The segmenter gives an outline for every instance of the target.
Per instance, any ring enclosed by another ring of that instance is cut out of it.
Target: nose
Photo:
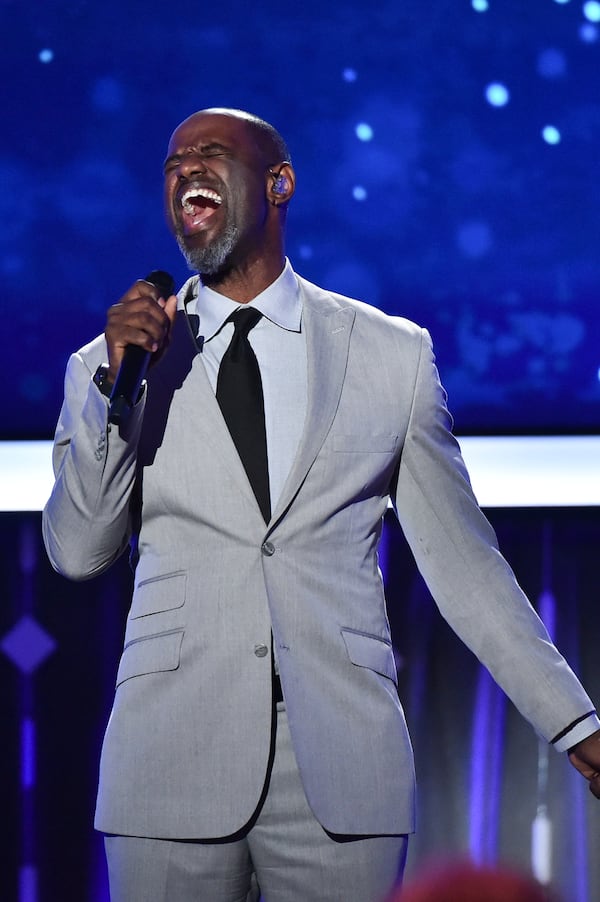
[[[193,151],[189,151],[186,155],[182,157],[177,168],[177,174],[180,179],[192,179],[196,176],[207,173],[207,168],[205,162],[202,157]]]

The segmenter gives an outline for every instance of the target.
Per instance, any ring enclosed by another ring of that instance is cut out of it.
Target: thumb
[[[596,771],[591,777],[589,783],[589,788],[593,795],[598,799],[600,799],[600,775]]]
[[[175,319],[176,314],[177,310],[177,296],[173,294],[167,299],[160,298],[158,302],[168,317],[172,326]]]

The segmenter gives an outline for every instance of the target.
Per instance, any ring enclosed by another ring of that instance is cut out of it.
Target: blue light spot
[[[19,870],[19,899],[25,902],[32,902],[39,898],[39,892],[38,869],[32,865],[22,865]]]
[[[600,2],[597,0],[588,0],[583,6],[583,12],[585,17],[591,22],[595,23],[600,22]]]
[[[364,201],[368,197],[366,189],[362,186],[355,186],[352,191],[352,194],[355,200],[360,201]]]
[[[489,9],[489,5],[488,0],[472,0],[472,7],[475,11],[480,12],[484,12]]]
[[[373,137],[373,130],[369,124],[365,123],[358,123],[355,129],[355,132],[360,141],[366,142],[371,141]]]
[[[555,0],[556,3],[561,4],[565,4],[571,1],[569,0]]]
[[[356,70],[352,68],[345,68],[343,71],[343,78],[346,82],[351,83],[356,81],[358,76]]]
[[[471,221],[462,224],[457,231],[456,240],[458,247],[465,257],[472,259],[476,259],[484,257],[492,249],[493,243],[493,237],[490,228],[485,222]]]
[[[30,718],[24,718],[21,724],[21,785],[23,789],[31,789],[35,784],[35,768],[36,734],[34,721]]]
[[[510,97],[508,89],[502,83],[493,83],[487,86],[485,93],[486,98],[491,105],[497,107],[505,106],[509,101]]]
[[[54,53],[50,48],[45,48],[40,51],[38,55],[38,59],[45,64],[52,62],[54,58]]]
[[[563,52],[554,48],[548,48],[540,52],[537,63],[537,71],[542,77],[549,78],[559,78],[565,74],[567,67],[566,59]]]
[[[586,43],[595,43],[598,39],[598,31],[597,26],[591,23],[587,22],[580,26],[579,34],[582,41]]]
[[[542,132],[542,136],[545,142],[551,145],[557,145],[561,140],[561,136],[560,132],[555,126],[548,125],[543,128]]]
[[[299,247],[299,254],[300,258],[304,260],[310,260],[313,256],[313,248],[309,245],[304,244]]]

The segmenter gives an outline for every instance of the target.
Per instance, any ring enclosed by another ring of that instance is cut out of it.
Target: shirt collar
[[[289,260],[286,258],[284,269],[278,278],[254,299],[245,306],[255,307],[268,319],[275,324],[289,331],[300,332],[302,307],[298,282]],[[195,313],[200,317],[199,333],[207,342],[219,332],[227,318],[242,305],[202,284],[198,278],[196,297],[190,300],[187,311],[191,314]]]

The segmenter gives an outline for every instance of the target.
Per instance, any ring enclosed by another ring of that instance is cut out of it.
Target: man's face
[[[242,119],[224,114],[197,113],[182,123],[172,135],[164,168],[165,177],[164,186],[165,208],[167,220],[190,267],[203,274],[214,275],[226,267],[241,263],[262,245],[265,238],[265,225],[268,209],[266,193],[268,163],[254,138],[251,126]]]

